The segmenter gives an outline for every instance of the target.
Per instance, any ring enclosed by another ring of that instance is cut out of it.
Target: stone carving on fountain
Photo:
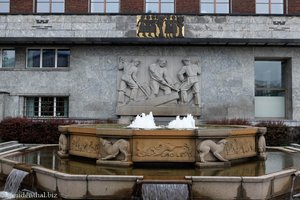
[[[266,141],[264,135],[266,134],[267,130],[265,127],[260,127],[258,130],[258,156],[260,160],[266,160],[267,158],[266,145]]]
[[[62,157],[68,157],[68,139],[66,135],[64,134],[60,134],[59,141],[59,151],[57,153]]]
[[[156,145],[148,147],[145,149],[138,149],[137,154],[137,156],[142,157],[179,157],[177,158],[184,157],[193,157],[192,150],[193,152],[193,148],[187,144],[186,143],[183,145],[176,145],[168,143],[160,143]]]
[[[200,117],[201,98],[200,95],[201,86],[200,82],[201,69],[199,61],[195,62],[190,58],[186,57],[181,59],[171,57],[161,58],[130,58],[121,57],[118,64],[119,74],[119,79],[117,114],[121,116],[135,116],[141,113],[148,113],[152,111],[154,115],[165,116],[170,116],[185,115],[190,112],[193,116]]]
[[[97,164],[102,164],[121,165],[128,165],[128,166],[132,164],[131,160],[130,145],[129,141],[128,141],[124,139],[120,139],[115,141],[111,141],[107,139],[101,138],[100,139],[100,150],[101,148],[100,157],[97,161]]]
[[[198,154],[201,163],[205,163],[207,162],[205,159],[206,155],[210,152],[220,161],[225,162],[229,161],[223,157],[220,153],[222,153],[224,149],[225,145],[227,142],[227,140],[223,139],[218,142],[217,143],[211,140],[205,140],[199,143],[199,144],[197,147]]]

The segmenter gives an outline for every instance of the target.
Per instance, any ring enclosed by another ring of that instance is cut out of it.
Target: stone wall
[[[119,57],[134,58],[141,60],[141,67],[147,71],[148,63],[155,62],[157,58],[162,57],[166,58],[169,64],[167,68],[174,68],[183,65],[179,62],[183,57],[188,56],[194,59],[198,59],[202,68],[201,83],[201,87],[202,113],[201,118],[205,120],[227,118],[243,118],[254,119],[254,63],[255,59],[269,58],[290,60],[291,64],[291,77],[287,77],[292,81],[292,92],[289,109],[290,115],[289,119],[300,120],[300,84],[299,80],[300,68],[300,48],[274,47],[232,47],[210,46],[121,46],[70,46],[71,54],[71,67],[63,70],[49,69],[25,69],[25,47],[20,47],[16,48],[17,54],[21,57],[17,60],[15,69],[1,69],[0,74],[0,91],[8,92],[11,100],[7,101],[6,116],[15,116],[22,115],[23,111],[23,96],[30,95],[52,95],[50,96],[60,95],[69,96],[70,106],[70,111],[69,116],[72,118],[83,118],[87,119],[102,118],[117,118],[116,114],[118,79],[118,63]]]

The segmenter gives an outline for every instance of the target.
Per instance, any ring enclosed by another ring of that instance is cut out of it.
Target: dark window
[[[27,62],[27,67],[36,67],[40,68],[47,67],[51,67],[55,68],[60,67],[69,67],[70,61],[70,50],[68,49],[28,49]]]
[[[15,65],[15,50],[13,49],[2,49],[2,60],[1,58],[2,65],[1,63],[0,67],[7,68],[13,68]]]
[[[68,117],[68,97],[25,97],[25,109],[24,107],[25,112],[24,112],[26,117]]]

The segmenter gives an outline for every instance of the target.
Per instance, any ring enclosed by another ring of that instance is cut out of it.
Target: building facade
[[[0,0],[0,118],[23,116],[32,118],[115,119],[125,116],[133,116],[143,111],[153,111],[156,116],[174,116],[192,113],[204,120],[228,118],[267,119],[276,119],[300,122],[300,0],[174,0],[42,0]],[[170,81],[162,82],[155,76],[156,72],[163,77],[169,77]],[[151,70],[160,65],[163,59],[166,65],[164,70]],[[134,77],[132,83],[125,77],[129,74],[130,78]],[[189,65],[194,67],[196,71],[189,69]],[[183,77],[181,81],[180,72]]]

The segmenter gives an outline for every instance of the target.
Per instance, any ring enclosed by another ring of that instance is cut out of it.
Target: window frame
[[[121,12],[121,0],[118,0],[118,7],[118,11],[116,12],[107,12],[107,3],[117,3],[117,2],[110,2],[110,0],[102,0],[104,5],[103,6],[103,12],[92,12],[92,4],[95,3],[102,3],[100,2],[92,2],[92,0],[89,0],[89,13],[96,14],[116,14]]]
[[[24,117],[33,118],[69,118],[69,96],[24,96],[24,102],[23,115]],[[46,115],[42,115],[42,98],[53,98],[53,116]],[[28,116],[27,113],[28,108],[27,104],[28,98],[38,98],[38,115],[36,116]],[[63,108],[66,109],[67,109],[66,114],[65,116],[57,116],[57,98],[65,98],[65,99],[67,102],[67,108]]]
[[[213,7],[214,11],[212,12],[205,13],[201,11],[202,5],[202,3],[206,3],[206,4],[209,2],[201,2],[204,0],[199,0],[199,13],[202,14],[230,14],[232,9],[231,6],[232,5],[231,2],[233,1],[229,0],[228,1],[228,13],[222,12],[223,13],[216,12],[217,8],[217,4],[222,4],[227,5],[227,3],[217,3],[217,0],[213,0]]]
[[[255,14],[260,14],[273,15],[271,14],[278,15],[283,15],[285,14],[285,10],[286,2],[285,0],[282,0],[282,3],[272,3],[273,0],[268,0],[268,3],[257,3],[257,0],[255,2]],[[257,10],[257,6],[258,4],[263,5],[268,5],[268,12],[264,13],[258,13]],[[282,13],[272,13],[272,5],[275,5],[273,4],[278,5],[282,5]]]
[[[70,67],[71,48],[67,48],[61,47],[62,48],[47,47],[30,47],[26,49],[26,69],[65,69]],[[54,49],[55,51],[55,57],[54,66],[52,67],[43,67],[43,50],[52,50]],[[29,67],[28,64],[28,59],[29,50],[39,50],[40,56],[39,67]],[[68,61],[69,65],[65,67],[58,67],[58,51],[60,50],[69,50],[69,56]]]
[[[172,12],[167,12],[169,13],[163,12],[161,12],[162,4],[169,4],[172,2],[162,2],[162,0],[158,0],[158,2],[146,2],[149,0],[144,0],[144,3],[145,13],[150,14],[175,14],[176,12],[176,0],[170,0],[168,1],[173,1],[174,6],[173,7],[174,11]],[[158,11],[157,13],[147,12],[147,4],[150,4],[148,3],[153,4],[158,4]]]
[[[37,2],[40,0],[35,0],[35,13],[55,13],[53,14],[58,13],[65,13],[66,8],[65,3],[66,3],[65,0],[63,0],[63,3],[59,2],[53,2],[53,0],[47,0],[48,2]],[[63,4],[63,11],[61,12],[54,12],[52,11],[52,7],[53,3],[58,3]],[[47,12],[39,12],[38,9],[38,3],[46,4],[48,3],[49,7],[49,11]]]
[[[4,48],[0,48],[0,69],[11,69],[15,68],[16,62],[16,52],[15,48],[9,47],[5,48],[7,47],[2,47]],[[14,50],[15,55],[14,60],[15,58],[14,62],[14,66],[12,67],[3,67],[3,50]]]

